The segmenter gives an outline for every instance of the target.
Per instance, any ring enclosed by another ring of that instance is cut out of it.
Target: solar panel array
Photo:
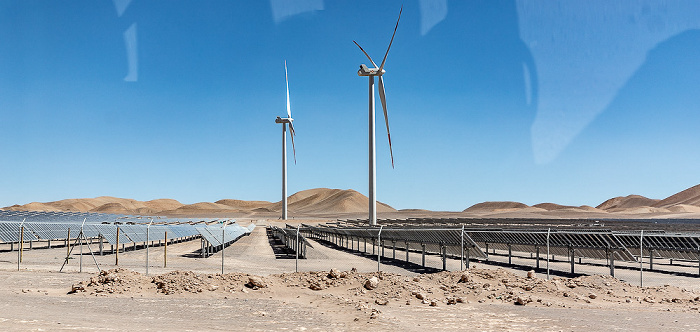
[[[471,257],[486,257],[484,250],[494,249],[534,253],[544,251],[548,246],[550,254],[565,256],[601,259],[612,259],[635,262],[640,258],[640,244],[642,257],[670,258],[700,261],[700,233],[667,233],[663,231],[644,232],[642,237],[642,232],[623,232],[607,230],[513,229],[464,228],[464,243]],[[438,229],[415,225],[399,227],[384,227],[380,235],[386,246],[386,242],[407,243],[412,250],[420,250],[424,244],[427,252],[440,253],[440,246],[447,246],[447,252],[457,256],[461,245],[461,228],[450,228]],[[378,238],[380,229],[375,227],[347,227],[347,222],[317,226],[304,225],[305,235],[312,238],[321,238],[330,235],[354,239],[368,239],[373,241]]]
[[[460,256],[464,244],[464,249],[469,257],[480,258],[487,258],[486,253],[468,236],[462,237],[461,233],[461,229],[441,229],[413,228],[409,229],[397,228],[385,228],[381,230],[376,228],[321,227],[304,225],[302,230],[307,237],[316,238],[323,238],[329,236],[340,236],[352,240],[357,240],[361,239],[373,241],[381,239],[385,247],[390,243],[392,247],[398,243],[398,247],[403,247],[408,246],[409,250],[421,251],[425,248],[426,252],[433,253],[441,253],[444,248],[447,254]]]
[[[48,212],[26,211],[10,211],[0,210],[0,241],[7,243],[19,242],[21,236],[23,241],[50,240],[61,240],[78,237],[81,230],[86,237],[91,238],[101,237],[110,244],[136,243],[163,240],[167,234],[168,239],[178,239],[196,236],[200,236],[207,240],[212,246],[221,245],[224,240],[228,243],[237,239],[241,236],[252,232],[256,226],[252,223],[246,227],[234,223],[225,227],[225,236],[221,223],[229,223],[230,219],[202,218],[174,218],[130,216],[111,214],[79,212]]]

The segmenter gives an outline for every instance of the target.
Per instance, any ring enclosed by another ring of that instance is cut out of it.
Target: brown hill
[[[696,206],[700,206],[700,185],[696,185],[662,200],[657,202],[651,206],[662,208],[668,208],[680,204]]]
[[[523,203],[518,202],[506,201],[491,201],[487,202],[478,203],[462,211],[465,212],[489,212],[528,208],[529,206]]]
[[[273,203],[266,201],[249,201],[233,199],[223,199],[215,202],[215,203],[228,206],[237,209],[246,209],[253,210],[262,208],[266,208],[273,204]]]
[[[532,206],[535,207],[543,209],[549,211],[567,209],[578,208],[574,206],[558,205],[560,204],[550,203],[540,203]]]
[[[348,190],[321,188],[311,189],[298,192],[288,198],[288,206],[289,210],[299,213],[351,213],[355,212],[359,213],[368,211],[369,199],[365,196],[354,190]],[[397,210],[390,206],[381,202],[377,202],[377,212],[396,212]],[[270,208],[279,211],[281,208],[281,201],[272,205]]]
[[[653,206],[660,201],[657,199],[651,199],[643,196],[637,195],[627,195],[629,196],[622,197],[622,196],[609,199],[602,203],[596,207],[597,209],[606,210],[606,211],[616,209],[627,209],[643,207],[648,207]]]

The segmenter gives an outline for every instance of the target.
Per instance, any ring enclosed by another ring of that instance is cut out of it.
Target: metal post
[[[461,234],[461,247],[460,266],[460,270],[464,270],[464,259],[465,255],[464,244],[464,225],[462,225]]]
[[[422,252],[422,266],[425,267],[425,263],[426,245],[422,243],[421,242]]]
[[[99,248],[100,256],[101,256],[105,255],[103,253],[103,248],[104,244],[103,243],[103,239],[102,235],[99,235]]]
[[[540,248],[538,245],[536,248],[536,269],[539,269],[540,267]]]
[[[650,271],[653,270],[654,260],[654,250],[652,249],[650,249],[650,265],[649,269]]]
[[[511,244],[508,244],[508,264],[511,265],[512,265],[512,248]]]
[[[152,218],[147,226],[146,237],[146,275],[150,274],[149,273],[149,251],[150,231],[150,227],[153,221],[153,219]]]
[[[396,257],[396,240],[392,240],[392,259],[395,259]]]
[[[225,231],[226,223],[224,222],[222,229],[222,237],[221,262],[221,273],[223,276],[224,272],[224,268],[225,252],[224,250],[226,245],[225,234],[226,234]]]
[[[549,259],[550,261],[550,238],[551,228],[548,228],[546,240],[547,248],[547,260],[546,264],[547,276],[547,280],[551,279],[550,278]]]
[[[167,266],[167,252],[168,240],[167,231],[165,231],[165,236],[164,253],[164,263],[163,267],[166,268]]]
[[[369,76],[369,222],[370,226],[377,226],[376,205],[376,164],[375,141],[375,99],[374,76]]]
[[[383,250],[383,246],[382,245],[381,250],[378,249],[377,252],[378,268],[378,272],[380,272],[381,271],[380,266],[381,262],[381,258]],[[381,247],[381,233],[383,228],[383,224],[381,227],[380,225],[380,229],[378,233],[378,245],[380,245]]]
[[[406,262],[409,262],[409,244],[406,240],[405,244],[406,258]]]
[[[615,276],[614,256],[614,251],[610,250],[609,253],[610,272],[610,275],[614,277]]]
[[[295,253],[295,271],[298,272],[299,251],[298,249],[299,239],[299,235],[300,225],[297,226],[296,239],[296,243],[297,249]]]
[[[83,244],[83,239],[85,239],[84,232],[84,223],[86,222],[86,218],[84,218],[84,220],[82,224],[81,225],[79,236],[80,253],[79,264],[79,272],[83,273],[82,272]]]
[[[569,248],[570,260],[570,265],[571,273],[574,274],[575,272],[575,263],[574,250],[573,248]]]
[[[639,257],[640,267],[640,287],[643,287],[643,241],[644,237],[643,236],[643,230],[641,230],[640,233],[640,253]]]
[[[116,242],[115,247],[116,245],[115,261],[115,265],[118,266],[119,264],[119,253],[120,235],[120,229],[117,225],[116,238]]]
[[[442,270],[444,271],[448,270],[446,268],[446,247],[445,245],[441,245],[442,263]]]
[[[485,242],[485,247],[486,261],[489,261],[489,251],[488,242]]]

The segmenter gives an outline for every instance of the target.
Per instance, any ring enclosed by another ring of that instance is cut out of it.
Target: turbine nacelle
[[[387,72],[383,69],[380,70],[380,69],[376,67],[374,68],[370,68],[365,65],[366,64],[362,64],[361,63],[360,68],[358,71],[358,76],[381,76]]]
[[[291,118],[282,118],[278,116],[275,120],[276,123],[289,123],[291,124],[294,120],[294,119],[290,117]]]

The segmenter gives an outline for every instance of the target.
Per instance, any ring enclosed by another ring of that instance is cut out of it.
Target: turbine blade
[[[365,50],[355,41],[353,41],[367,57],[373,65],[375,69],[377,66]]]
[[[286,89],[286,95],[287,101],[286,105],[287,109],[288,117],[291,118],[290,99],[289,96],[289,90],[288,79],[287,68],[286,59],[285,62],[285,71]]]
[[[394,162],[392,146],[390,132],[389,128],[388,115],[386,103],[385,92],[383,81],[383,76],[379,76],[378,82],[379,88],[379,94],[384,114],[385,122],[387,131],[388,139],[390,150],[392,164],[392,168],[394,168]]]
[[[291,122],[289,123],[290,127],[290,135],[293,147],[293,152],[294,162],[296,165],[296,158],[295,149],[294,136],[296,135],[295,132],[294,128]]]
[[[383,60],[379,68],[378,72],[381,73],[382,69],[385,64],[389,50],[393,42],[394,38],[400,19],[402,11],[403,5],[400,10],[399,16],[397,20],[393,35],[392,36],[391,40],[386,52]]]

